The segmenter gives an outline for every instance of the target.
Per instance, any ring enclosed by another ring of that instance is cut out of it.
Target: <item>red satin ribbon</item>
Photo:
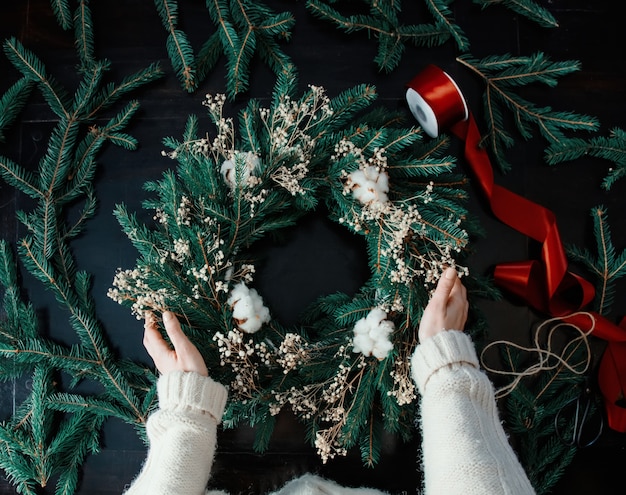
[[[524,300],[532,307],[551,316],[565,317],[567,321],[583,329],[591,329],[588,317],[573,314],[582,309],[593,300],[595,291],[591,283],[568,270],[568,263],[557,226],[555,215],[551,211],[494,183],[493,168],[485,148],[480,147],[481,136],[472,114],[467,112],[465,101],[453,80],[437,66],[429,65],[411,80],[407,86],[418,93],[434,112],[440,130],[448,129],[465,143],[464,153],[481,189],[489,201],[493,213],[499,220],[541,244],[541,260],[530,260],[500,264],[495,268],[494,277],[497,284]],[[592,313],[596,321],[594,335],[608,342],[598,370],[598,381],[604,400],[609,427],[617,431],[626,432],[626,411],[624,407],[626,386],[626,317],[618,326],[596,313]]]

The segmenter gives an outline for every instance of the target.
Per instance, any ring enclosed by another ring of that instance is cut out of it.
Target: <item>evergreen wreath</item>
[[[213,138],[198,136],[198,118],[189,117],[183,140],[164,139],[171,151],[162,153],[178,161],[176,171],[167,171],[159,182],[147,182],[146,189],[157,195],[143,206],[155,212],[153,226],[143,224],[121,204],[116,210],[117,220],[140,254],[134,269],[118,271],[108,295],[142,319],[146,311],[160,313],[168,308],[178,314],[186,334],[197,344],[209,366],[211,376],[230,387],[230,400],[223,420],[227,428],[246,422],[257,427],[254,449],[266,450],[278,412],[288,407],[307,427],[307,436],[324,462],[357,446],[365,465],[374,466],[378,460],[382,430],[410,438],[416,415],[416,396],[409,370],[409,358],[417,342],[417,325],[434,284],[445,266],[456,266],[461,275],[468,271],[455,260],[465,251],[469,237],[462,178],[451,174],[455,160],[442,154],[446,139],[421,141],[421,129],[402,125],[406,114],[367,109],[376,98],[375,89],[366,85],[356,86],[331,99],[321,87],[311,86],[297,98],[294,72],[288,69],[278,78],[269,109],[253,99],[238,115],[238,123],[224,116],[225,95],[208,95],[204,103],[217,132]],[[331,219],[365,238],[371,276],[353,297],[340,292],[323,297],[307,309],[299,324],[287,327],[274,319],[253,285],[255,272],[254,243],[295,223],[323,201]]]

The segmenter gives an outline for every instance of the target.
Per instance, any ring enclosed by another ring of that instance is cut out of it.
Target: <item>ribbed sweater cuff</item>
[[[479,363],[474,345],[469,336],[461,331],[451,330],[447,330],[438,333],[417,346],[412,357],[411,364],[411,368],[412,376],[420,392],[423,393],[424,388],[429,378],[440,368],[456,363],[466,362],[478,369]]]
[[[187,372],[175,371],[161,375],[157,383],[160,409],[164,410],[189,409],[211,414],[220,424],[227,400],[227,391],[225,387],[209,378],[194,372]]]

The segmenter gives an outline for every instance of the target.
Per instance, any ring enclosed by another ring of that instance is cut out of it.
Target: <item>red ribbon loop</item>
[[[494,277],[497,284],[523,300],[530,306],[551,316],[566,317],[567,321],[587,330],[591,329],[588,318],[580,318],[573,314],[583,308],[593,300],[595,292],[593,285],[585,279],[569,271],[567,258],[560,237],[555,216],[551,211],[494,183],[493,168],[486,150],[480,146],[481,136],[476,123],[458,87],[449,75],[434,65],[429,65],[407,84],[407,100],[413,114],[425,130],[434,137],[442,130],[449,130],[465,143],[464,155],[479,185],[489,202],[493,213],[499,220],[541,244],[541,260],[528,260],[501,264],[495,267]],[[626,382],[626,319],[618,326],[596,313],[592,313],[596,323],[593,334],[609,342],[603,354],[598,372],[598,382],[603,395],[610,428],[626,433],[626,408],[621,407],[625,400]]]

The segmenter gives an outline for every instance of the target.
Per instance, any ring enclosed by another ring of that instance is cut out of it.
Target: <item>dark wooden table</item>
[[[133,266],[136,254],[111,213],[116,204],[125,203],[131,211],[141,209],[144,181],[158,178],[172,163],[160,155],[163,137],[181,135],[188,114],[203,114],[201,102],[205,93],[223,91],[225,70],[223,62],[192,95],[183,91],[172,72],[165,48],[165,36],[152,1],[142,0],[91,2],[98,57],[108,57],[118,78],[159,60],[167,73],[165,78],[138,92],[141,108],[129,130],[140,142],[138,151],[128,152],[109,146],[101,156],[97,182],[99,211],[86,232],[73,246],[83,269],[94,274],[94,292],[99,316],[119,354],[144,363],[150,362],[142,347],[142,325],[105,295],[117,268]],[[453,2],[455,16],[470,40],[474,57],[508,53],[520,55],[542,50],[554,60],[580,59],[583,69],[563,79],[557,89],[538,88],[533,95],[546,105],[599,117],[605,134],[613,127],[623,126],[626,91],[625,50],[620,33],[624,24],[613,1],[552,0],[542,2],[559,21],[558,29],[542,29],[498,5],[482,11],[470,2]],[[296,19],[292,40],[283,47],[297,65],[301,85],[320,84],[332,95],[362,82],[376,85],[380,103],[394,109],[405,107],[404,86],[426,63],[435,63],[451,73],[463,88],[474,113],[481,115],[480,84],[454,61],[458,54],[451,43],[432,49],[407,47],[398,68],[389,74],[379,72],[373,62],[377,45],[363,34],[349,36],[312,17],[302,1],[271,1],[276,10],[292,10]],[[214,484],[237,493],[260,493],[277,487],[295,475],[314,470],[345,484],[367,484],[399,493],[416,493],[420,483],[415,444],[404,444],[389,437],[381,463],[374,469],[363,468],[356,454],[321,465],[313,450],[304,444],[302,426],[288,416],[282,416],[269,452],[259,456],[251,451],[252,432],[245,429],[220,432],[218,453],[214,468]],[[611,216],[614,242],[618,251],[626,247],[626,229],[621,221],[626,203],[626,181],[618,182],[608,194],[599,186],[609,167],[605,161],[586,159],[550,168],[542,161],[540,151],[530,143],[512,156],[513,171],[496,175],[497,182],[555,212],[564,242],[593,247],[589,210],[594,206],[605,203]],[[71,87],[76,82],[73,37],[58,26],[47,0],[17,0],[0,6],[0,38],[16,37],[39,56],[57,79]],[[131,427],[111,419],[104,428],[104,451],[87,459],[79,494],[119,494],[138,472],[146,449]],[[557,494],[604,494],[613,486],[623,486],[621,469],[626,461],[626,436],[608,430],[595,445],[580,450],[552,493]],[[476,190],[470,204],[487,235],[476,241],[469,266],[475,273],[488,274],[496,263],[536,256],[536,246],[494,218]],[[35,166],[55,120],[40,97],[35,97],[0,149],[1,154]],[[310,239],[305,225],[288,251],[278,256],[310,255],[307,271],[293,275],[293,280],[311,279],[312,297],[334,290],[354,290],[355,281],[346,275],[337,277],[343,259],[324,263],[315,256],[318,238]],[[507,298],[499,302],[481,301],[493,339],[523,340],[540,317],[518,301]],[[15,211],[25,207],[24,199],[5,184],[0,184],[0,234],[12,244],[19,239]],[[179,0],[182,24],[193,42],[200,43],[211,26],[202,1]],[[70,330],[57,324],[55,302],[32,280],[25,278],[26,291],[47,322],[50,335],[63,341]],[[252,63],[252,88],[232,106],[236,108],[250,98],[268,99],[275,79],[263,64]],[[10,415],[14,400],[20,400],[23,383],[0,383],[2,420]],[[289,299],[290,290],[276,296],[283,303],[282,318],[294,318],[308,301]],[[5,58],[0,56],[0,94],[20,76]],[[350,259],[364,260],[360,246],[334,238]],[[626,288],[622,283],[616,295],[616,317],[622,317]],[[309,227],[333,236],[330,226],[315,219]],[[16,493],[9,483],[1,479],[1,494]]]

